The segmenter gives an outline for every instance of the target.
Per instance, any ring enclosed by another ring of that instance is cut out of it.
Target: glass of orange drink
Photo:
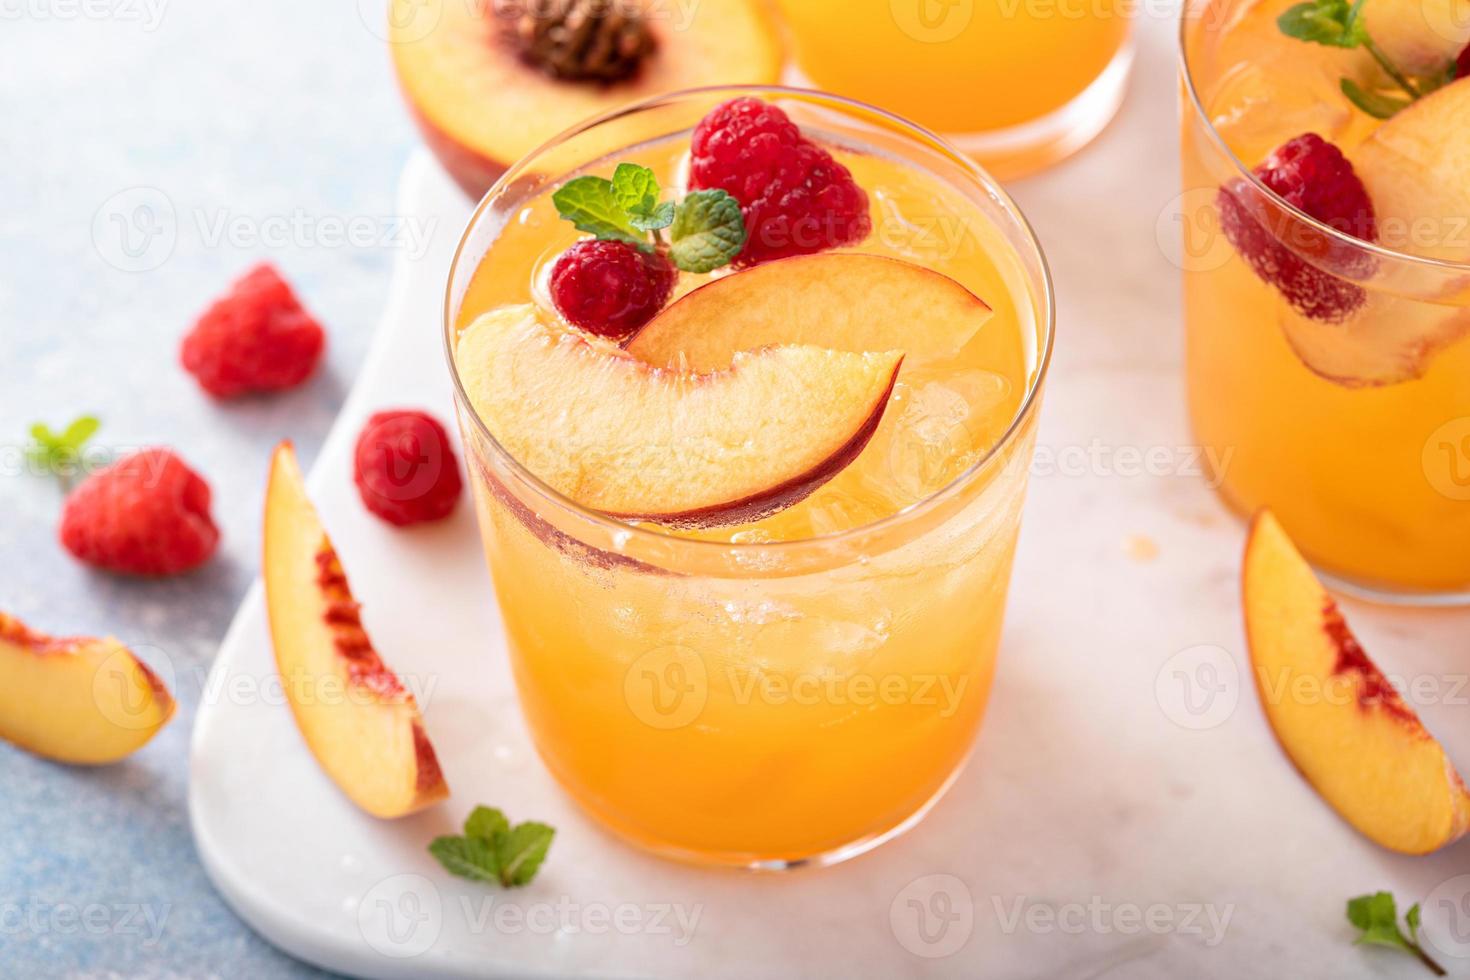
[[[701,89],[640,104],[572,130],[512,168],[479,205],[452,268],[444,327],[479,518],[523,713],[546,766],[583,808],[619,835],[653,852],[700,863],[769,869],[844,859],[912,824],[955,778],[977,733],[990,688],[1052,333],[1052,293],[1043,257],[1022,216],[995,183],[957,150],[890,114],[807,89]],[[743,243],[710,246],[729,260],[711,270],[695,216],[718,211],[744,226]],[[621,221],[619,200],[659,227],[648,233]]]
[[[1284,0],[1190,0],[1182,24],[1184,274],[1189,402],[1196,434],[1217,461],[1222,494],[1241,513],[1270,506],[1312,562],[1347,590],[1389,601],[1444,604],[1470,600],[1470,273],[1470,18],[1453,16],[1453,0],[1380,0],[1336,10],[1325,22]],[[1346,45],[1315,43],[1315,31],[1349,31]]]
[[[994,176],[1008,180],[1050,166],[1086,145],[1103,130],[1121,104],[1132,59],[1130,40],[1132,0],[865,0],[779,0],[796,63],[795,79],[888,108],[940,133],[981,162]]]

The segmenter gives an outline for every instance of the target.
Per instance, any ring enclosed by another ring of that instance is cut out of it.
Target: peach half
[[[957,353],[993,315],[988,305],[959,283],[946,276],[902,260],[859,253],[826,253],[782,259],[714,280],[682,297],[643,327],[624,345],[629,353],[653,365],[708,372],[728,367],[736,353],[778,345],[810,345],[856,353],[902,349],[912,358],[944,357]]]
[[[514,163],[560,132],[590,118],[666,92],[722,84],[761,84],[778,82],[782,68],[781,46],[760,0],[720,0],[714,3],[642,3],[655,46],[631,78],[610,84],[556,79],[524,61],[506,38],[506,27],[492,0],[390,0],[388,37],[402,91],[429,147],[464,191],[477,200]]]
[[[415,812],[446,798],[449,792],[414,698],[378,655],[362,625],[360,611],[336,553],[307,494],[291,443],[282,443],[273,456],[266,501],[264,533],[264,579],[268,617],[276,661],[294,717],[311,753],[342,791],[363,810],[377,817],[394,818]]]
[[[1470,830],[1470,794],[1441,747],[1358,643],[1334,602],[1271,513],[1263,510],[1252,524],[1244,558],[1243,589],[1246,629],[1256,684],[1266,716],[1284,751],[1311,785],[1347,822],[1381,846],[1406,854],[1426,854],[1452,843]]]
[[[0,612],[0,737],[43,757],[71,764],[96,765],[118,761],[145,745],[172,718],[177,705],[164,683],[138,658],[115,639],[59,638],[35,632],[14,618]]]
[[[456,361],[472,406],[506,450],[545,483],[583,505],[615,517],[681,527],[710,527],[754,521],[802,500],[857,457],[879,425],[903,359],[902,352],[856,353],[801,346],[769,347],[754,353],[738,352],[724,370],[696,373],[656,368],[616,348],[551,323],[533,306],[518,304],[487,313],[465,328],[457,342]]]

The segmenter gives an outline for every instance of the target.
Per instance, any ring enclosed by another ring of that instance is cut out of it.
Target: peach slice
[[[777,345],[810,345],[856,353],[902,349],[915,358],[941,357],[957,353],[992,315],[991,308],[962,285],[944,275],[898,259],[855,253],[825,253],[784,259],[720,278],[687,294],[648,323],[624,345],[631,354],[654,365],[709,372],[730,366],[735,353]]]
[[[1470,794],[1441,747],[1359,645],[1336,605],[1271,513],[1263,510],[1253,521],[1244,558],[1243,589],[1247,636],[1259,694],[1268,719],[1283,748],[1304,776],[1344,819],[1376,843],[1402,853],[1425,854],[1461,838],[1470,827]]]
[[[33,631],[14,618],[0,612],[0,737],[41,756],[72,764],[97,765],[118,761],[145,745],[172,718],[177,705],[163,682],[138,658],[115,639],[56,638]]]
[[[1364,25],[1376,45],[1398,69],[1412,75],[1439,76],[1470,42],[1470,21],[1465,0],[1373,0],[1363,6]]]
[[[1375,387],[1412,381],[1423,376],[1435,355],[1470,333],[1470,313],[1389,296],[1374,295],[1360,314],[1345,323],[1326,323],[1289,312],[1282,313],[1282,328],[1287,342],[1308,369],[1323,378],[1348,388]]]
[[[703,527],[751,522],[800,501],[857,457],[879,425],[904,355],[898,352],[856,354],[801,346],[773,347],[754,353],[737,353],[725,370],[701,374],[658,369],[621,351],[549,323],[534,306],[508,306],[481,316],[460,335],[455,354],[462,380],[475,410],[509,453],[543,481],[582,504],[616,517],[682,527]]]
[[[274,453],[267,492],[264,531],[264,580],[268,616],[277,665],[293,712],[304,739],[324,770],[353,802],[375,817],[394,818],[418,811],[447,797],[449,792],[414,698],[374,650],[336,553],[307,494],[291,443],[282,443]]]
[[[1459,80],[1412,104],[1379,127],[1357,150],[1352,160],[1374,203],[1383,244],[1396,249],[1445,260],[1470,261],[1470,151],[1470,132],[1464,125],[1470,117],[1470,78]]]
[[[658,45],[632,78],[612,85],[554,79],[524,62],[505,39],[493,0],[390,0],[389,41],[402,90],[431,150],[465,191],[478,200],[510,165],[556,134],[584,120],[662,93],[717,84],[777,82],[783,69],[779,40],[759,0],[722,0],[718,3],[670,4],[647,0],[646,20]]]

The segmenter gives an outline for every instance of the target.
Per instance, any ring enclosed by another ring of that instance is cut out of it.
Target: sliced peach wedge
[[[388,39],[402,90],[428,145],[468,195],[479,199],[508,167],[558,133],[582,121],[666,92],[720,84],[777,82],[783,69],[780,41],[761,0],[722,0],[718,3],[663,3],[656,0],[621,0],[609,8],[618,16],[637,6],[645,52],[625,77],[574,77],[577,57],[560,57],[550,64],[537,64],[537,57],[549,54],[575,55],[574,46],[594,47],[587,32],[544,23],[533,29],[530,20],[563,15],[568,5],[536,0],[389,0]],[[619,136],[623,146],[640,141],[624,127]],[[537,36],[548,42],[529,49],[522,42]],[[567,42],[557,53],[559,35]]]
[[[1263,708],[1280,744],[1301,773],[1345,820],[1381,846],[1406,854],[1426,854],[1456,841],[1470,829],[1470,794],[1441,747],[1359,645],[1337,606],[1272,514],[1263,510],[1253,522],[1245,554],[1243,576],[1245,619],[1252,664]]]
[[[1383,124],[1354,152],[1353,163],[1372,198],[1384,244],[1403,251],[1451,261],[1470,261],[1470,233],[1464,225],[1470,214],[1470,134],[1463,125],[1470,116],[1470,78],[1463,78],[1417,101]]]
[[[449,792],[414,698],[372,647],[338,557],[307,494],[291,443],[282,443],[273,456],[266,501],[264,537],[264,580],[268,617],[276,660],[290,706],[306,743],[324,770],[353,802],[375,817],[394,818],[418,811],[447,797]]]
[[[0,612],[0,737],[44,757],[71,764],[98,765],[118,761],[145,745],[175,715],[175,701],[159,677],[116,639],[58,638],[35,632],[14,618]]]
[[[618,349],[555,325],[534,306],[518,305],[491,311],[468,326],[459,337],[455,356],[470,402],[502,445],[541,480],[585,506],[624,519],[650,521],[674,527],[711,527],[755,521],[803,499],[857,457],[878,427],[903,360],[902,352],[855,353],[800,346],[771,347],[752,353],[738,353],[722,371],[691,373],[656,368]]]
[[[730,366],[735,353],[776,345],[810,345],[856,353],[904,349],[911,358],[941,357],[956,354],[993,315],[989,306],[962,285],[947,276],[898,259],[858,253],[823,253],[782,259],[715,280],[687,294],[650,321],[624,345],[631,354],[654,365],[709,372]]]

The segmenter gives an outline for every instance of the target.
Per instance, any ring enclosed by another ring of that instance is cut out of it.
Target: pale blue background
[[[385,298],[393,245],[344,246],[322,234],[323,222],[355,220],[390,232],[396,179],[416,138],[396,94],[386,48],[363,21],[382,9],[375,0],[0,0],[0,461],[0,607],[49,632],[115,633],[152,661],[171,664],[182,709],[160,737],[126,763],[96,772],[55,766],[0,743],[0,978],[22,980],[56,977],[199,978],[321,975],[268,947],[222,905],[197,861],[188,826],[185,789],[188,740],[205,670],[239,600],[256,573],[259,500],[268,450],[280,437],[293,437],[310,463],[360,362]],[[32,420],[62,424],[83,410],[101,415],[106,445],[171,444],[212,481],[224,543],[219,557],[199,574],[161,583],[130,582],[88,572],[59,548],[54,534],[62,493],[55,481],[17,471],[16,451]],[[328,365],[310,385],[282,397],[227,406],[212,405],[176,365],[177,341],[203,306],[253,260],[277,262],[330,332]],[[143,251],[151,271],[127,272],[110,214],[161,201],[175,216],[172,250]],[[250,230],[288,219],[313,230],[287,246],[209,241],[215,224],[226,215]],[[140,904],[164,923],[156,943],[120,911],[92,912],[101,928],[68,920],[66,908]],[[39,912],[38,928],[17,919],[19,912]]]

